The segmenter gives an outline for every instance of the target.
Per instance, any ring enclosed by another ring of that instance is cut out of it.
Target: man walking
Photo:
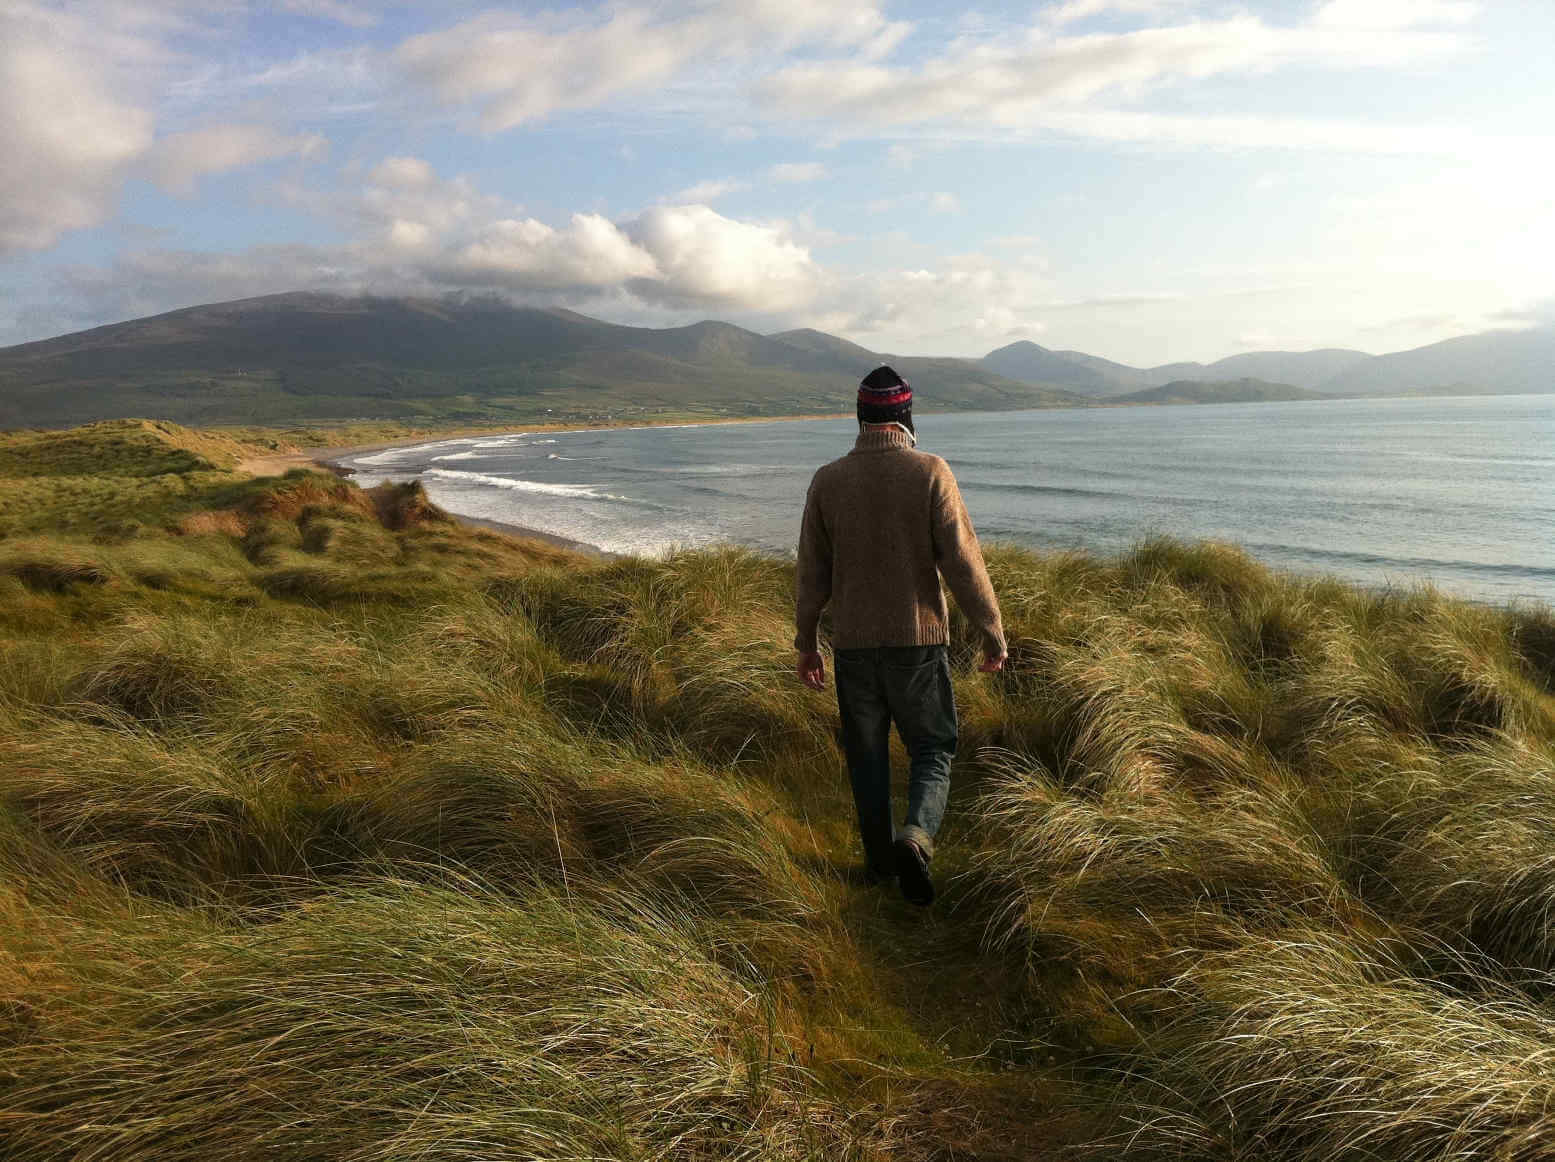
[[[948,618],[940,575],[983,640],[983,672],[1000,670],[1006,657],[1001,618],[974,530],[949,467],[940,457],[917,451],[910,386],[892,369],[881,365],[862,380],[858,394],[859,435],[851,453],[818,469],[808,491],[798,548],[796,664],[799,678],[815,690],[824,688],[824,668],[816,638],[821,609],[830,602],[837,691],[845,751],[869,876],[885,881],[895,875],[907,900],[926,906],[935,894],[928,867],[949,791],[951,759],[957,745],[957,724],[947,652]],[[894,721],[911,759],[906,823],[898,831],[893,824],[888,730]]]

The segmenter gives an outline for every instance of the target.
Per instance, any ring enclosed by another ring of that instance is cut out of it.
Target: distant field
[[[964,735],[937,871],[943,898],[926,914],[860,881],[832,700],[791,679],[792,566],[732,548],[602,563],[450,521],[412,484],[365,491],[319,472],[253,481],[231,469],[264,440],[134,422],[0,438],[0,1028],[0,1157],[23,1159],[922,1159],[1457,1160],[1547,1158],[1554,1129],[1555,615],[1273,575],[1231,546],[1151,541],[1116,559],[995,549],[989,559],[1012,641],[1008,672],[979,676],[967,627],[956,619],[952,649]]]

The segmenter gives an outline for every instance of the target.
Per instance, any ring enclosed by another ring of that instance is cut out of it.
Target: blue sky
[[[1492,327],[1548,322],[1555,299],[1555,91],[1545,54],[1555,39],[1555,4],[1461,0],[1317,0],[1232,4],[1191,0],[1082,0],[955,9],[920,3],[747,0],[494,7],[357,0],[0,2],[0,343],[19,342],[196,303],[295,289],[407,294],[488,293],[654,326],[718,317],[764,330],[814,325],[883,352],[977,355],[1019,338],[1144,365],[1266,348],[1395,350]]]

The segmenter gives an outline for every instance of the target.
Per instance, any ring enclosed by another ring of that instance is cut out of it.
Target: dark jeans
[[[951,760],[957,745],[958,731],[947,650],[944,645],[836,650],[835,677],[843,740],[867,863],[875,871],[888,873],[894,868],[893,843],[897,834],[892,822],[889,729],[894,720],[910,759],[908,807],[902,837],[913,840],[928,858],[933,855],[933,838],[943,818],[949,791]]]

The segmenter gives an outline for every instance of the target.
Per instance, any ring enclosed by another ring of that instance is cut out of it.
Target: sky
[[[1019,339],[1145,366],[1267,349],[1399,350],[1481,330],[1546,324],[1555,319],[1555,3],[1550,0],[1078,0],[956,8],[942,3],[751,0],[489,5],[378,0],[78,0],[0,0],[0,344],[8,345],[200,303],[309,288],[343,293],[496,295],[636,325],[669,326],[715,317],[763,331],[814,326],[884,353],[977,356]]]

